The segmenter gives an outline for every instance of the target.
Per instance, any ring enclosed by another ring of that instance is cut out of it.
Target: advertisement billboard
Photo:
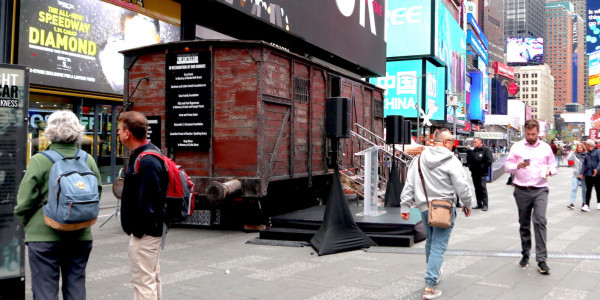
[[[467,19],[471,29],[476,33],[478,37],[481,41],[483,45],[486,49],[489,49],[489,43],[483,31],[478,24],[473,14],[468,14],[468,18]]]
[[[594,86],[600,83],[600,50],[599,50],[589,54],[589,84],[590,86]]]
[[[386,29],[387,57],[414,56],[427,56],[431,55],[431,0],[408,0],[404,1],[389,1],[387,5],[386,16]],[[418,40],[418,43],[409,43],[406,41],[415,41]]]
[[[470,120],[482,120],[482,105],[484,96],[482,91],[483,85],[482,81],[483,79],[483,74],[478,72],[470,72],[471,82],[471,87],[469,111],[468,110]]]
[[[446,111],[445,108],[445,100],[446,96],[443,82],[444,82],[446,76],[444,67],[438,67],[426,60],[426,70],[427,74],[426,79],[426,112],[430,120],[445,120]]]
[[[17,203],[17,195],[20,183],[27,168],[27,125],[24,121],[29,105],[29,73],[26,66],[0,64],[0,167],[0,217],[0,286],[4,287],[0,293],[0,299],[25,299],[25,250],[23,224],[14,216],[14,210]]]
[[[56,0],[22,0],[20,5],[18,63],[31,66],[30,81],[34,84],[112,94],[122,94],[124,77],[123,57],[118,51],[153,44],[179,40],[179,27],[149,17],[105,2],[93,0],[73,0],[68,2]]]
[[[498,74],[510,79],[514,79],[514,68],[507,66],[502,63],[498,62],[493,62],[492,65],[494,69],[495,74]]]
[[[439,68],[428,62],[425,62],[426,73],[422,72],[424,63],[421,59],[417,60],[395,61],[387,62],[387,68],[386,77],[371,78],[370,82],[386,90],[384,96],[384,116],[393,115],[401,115],[407,118],[416,118],[417,114],[417,107],[424,107],[424,111],[429,120],[444,120],[445,112],[445,100],[444,85],[440,83],[445,80],[444,68]],[[425,84],[425,101],[423,101],[423,84]]]
[[[465,33],[441,1],[437,0],[436,3],[437,18],[435,23],[437,24],[435,35],[435,56],[447,65],[447,80],[448,85],[447,89],[454,94],[459,94],[464,101],[466,64],[466,37]]]
[[[481,58],[483,62],[484,62],[486,66],[488,63],[488,52],[481,43],[479,39],[475,33],[473,31],[469,30],[467,33],[467,42],[475,51],[479,58]]]
[[[266,40],[279,44],[298,42],[295,46],[299,49],[306,49],[307,44],[316,46],[322,50],[309,54],[328,60],[332,54],[378,74],[385,74],[386,45],[385,40],[385,16],[386,0],[302,1],[277,0],[255,1],[213,0],[215,1],[187,1],[202,3],[198,12],[194,12],[194,16],[203,22],[207,22],[208,27],[213,27],[225,34],[244,39]],[[206,8],[204,2],[216,2],[221,6],[225,5],[268,25],[274,32],[258,31],[256,26],[239,26],[240,18],[234,18],[235,14],[220,15]],[[399,14],[400,23],[405,21],[404,17],[409,15]],[[329,53],[323,54],[323,50]]]
[[[600,50],[600,1],[586,1],[587,4],[586,37],[585,39],[587,44],[587,53],[590,54],[593,52]]]
[[[543,38],[507,38],[507,62],[510,63],[535,63],[535,64],[544,62],[544,42]]]

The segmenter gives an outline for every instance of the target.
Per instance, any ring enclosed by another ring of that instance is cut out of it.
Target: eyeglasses
[[[444,139],[442,143],[444,144],[448,141],[452,142],[453,144],[454,142],[454,140],[452,139],[445,139],[445,141]]]

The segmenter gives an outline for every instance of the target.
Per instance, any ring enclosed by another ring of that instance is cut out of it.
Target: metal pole
[[[420,136],[420,109],[421,107],[419,99],[419,91],[420,93],[419,86],[419,81],[423,79],[423,76],[420,76],[420,78],[417,78],[417,92],[416,96],[417,100],[417,107],[416,111],[417,115],[417,143],[419,144],[421,143]]]
[[[453,131],[454,139],[457,140],[456,125],[456,113],[458,106],[453,106]]]

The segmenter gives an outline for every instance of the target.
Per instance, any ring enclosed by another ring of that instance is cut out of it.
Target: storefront
[[[28,157],[47,148],[50,142],[43,135],[47,118],[55,111],[64,109],[74,111],[79,117],[86,129],[85,138],[81,146],[82,149],[89,153],[95,158],[101,173],[103,182],[108,183],[112,182],[123,164],[123,146],[115,140],[117,127],[112,125],[116,123],[116,117],[121,108],[121,101],[100,100],[81,97],[51,95],[42,93],[31,93],[28,114],[28,143],[27,147]]]
[[[86,129],[86,138],[80,147],[95,158],[101,173],[103,183],[112,183],[123,164],[123,147],[118,141],[116,121],[118,114],[122,109],[123,95],[127,90],[123,83],[124,75],[124,60],[119,51],[151,44],[178,41],[180,34],[180,4],[169,0],[122,1],[118,0],[73,0],[67,1],[45,0],[15,0],[2,8],[4,14],[14,20],[12,30],[2,30],[2,37],[10,45],[9,50],[2,53],[9,63],[29,66],[30,80],[30,95],[28,114],[27,152],[28,158],[47,147],[49,143],[43,135],[47,118],[55,111],[62,109],[71,110],[77,114]],[[126,97],[135,99],[136,95],[132,93]]]

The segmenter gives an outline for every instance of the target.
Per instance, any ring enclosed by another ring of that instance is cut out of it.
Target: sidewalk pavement
[[[268,246],[245,243],[256,238],[258,233],[192,228],[173,228],[167,236],[166,247],[161,253],[161,271],[164,299],[312,299],[422,299],[423,277],[426,266],[423,251],[424,241],[411,248],[378,247],[318,257],[311,247]],[[592,200],[592,212],[584,212],[565,208],[570,203],[572,168],[560,167],[558,176],[550,178],[550,193],[547,214],[549,265],[552,270],[549,276],[540,275],[537,271],[534,256],[529,267],[522,269],[517,266],[520,256],[517,210],[512,193],[514,187],[506,185],[507,173],[488,185],[489,199],[489,212],[475,210],[468,219],[461,212],[457,218],[443,266],[444,273],[438,288],[443,291],[442,299],[597,299],[600,292],[600,210],[596,210],[596,201]],[[113,212],[115,200],[107,187],[103,193],[101,217],[93,227],[94,245],[87,269],[87,287],[88,299],[133,299],[127,254],[128,240],[114,217],[99,230],[99,225]],[[27,265],[26,299],[31,299],[29,270]],[[581,206],[581,197],[577,196],[576,208]]]

